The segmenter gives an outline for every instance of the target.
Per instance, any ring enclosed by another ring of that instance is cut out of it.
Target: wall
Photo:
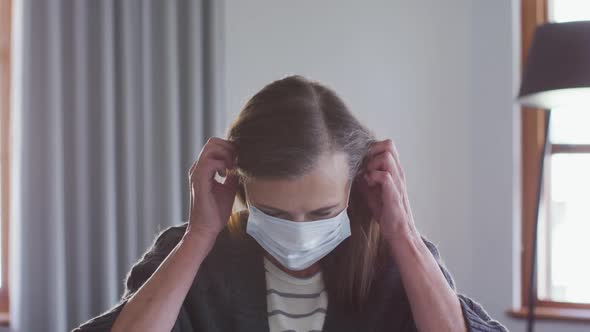
[[[233,119],[248,97],[269,82],[289,74],[298,73],[323,81],[334,88],[360,118],[382,138],[390,137],[396,141],[407,176],[412,203],[420,228],[435,240],[457,237],[464,240],[439,242],[447,262],[453,270],[470,269],[471,253],[469,240],[470,226],[469,191],[470,138],[469,108],[470,58],[469,29],[470,1],[453,1],[451,5],[433,1],[426,5],[416,1],[373,1],[360,3],[355,1],[318,1],[278,2],[257,0],[248,2],[228,1],[226,5],[226,86],[228,119]],[[456,273],[457,282],[462,288],[469,289],[470,273]]]
[[[339,1],[334,0],[286,2],[254,0],[249,1],[226,1],[224,5],[226,118],[231,121],[248,98],[265,84],[289,74],[297,73],[325,82],[336,90],[359,117],[381,138],[391,138],[396,142],[406,174],[411,202],[419,229],[437,244],[461,291],[481,302],[491,315],[500,320],[513,331],[524,331],[524,324],[506,316],[505,312],[518,298],[518,241],[520,237],[519,218],[519,118],[513,101],[517,89],[520,57],[519,42],[519,0],[489,1],[482,0],[422,1],[401,0]],[[583,331],[589,328],[581,324],[539,323],[538,331]]]
[[[472,176],[471,180],[472,194],[472,230],[474,238],[472,250],[478,254],[474,256],[472,275],[474,281],[482,286],[474,286],[474,296],[485,305],[487,310],[495,317],[501,317],[511,303],[517,305],[520,300],[520,264],[519,253],[521,232],[520,227],[520,121],[519,110],[513,99],[518,90],[520,67],[520,0],[504,1],[489,1],[479,0],[472,3],[472,48],[473,52],[472,73],[472,110],[471,114],[472,132]],[[588,324],[552,322],[543,321],[536,324],[536,332],[559,332],[589,331]],[[502,317],[503,321],[511,331],[525,331],[524,321]]]

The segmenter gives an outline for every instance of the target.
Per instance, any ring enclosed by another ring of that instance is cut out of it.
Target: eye
[[[269,215],[273,217],[280,217],[280,213],[271,212],[267,211],[262,211],[268,215]]]
[[[330,211],[324,211],[326,212],[322,212],[314,213],[314,216],[321,217],[328,217],[332,215],[332,212]]]
[[[285,219],[289,219],[288,216],[287,216],[282,213],[278,212],[262,211],[265,213],[270,216],[277,218]]]

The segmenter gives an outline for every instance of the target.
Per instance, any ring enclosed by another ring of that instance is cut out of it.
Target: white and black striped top
[[[297,278],[287,274],[265,257],[264,259],[267,293],[267,306],[270,332],[318,332],[322,330],[327,308],[328,301],[321,271],[310,277],[306,278]]]

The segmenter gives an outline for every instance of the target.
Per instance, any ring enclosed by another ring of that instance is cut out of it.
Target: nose
[[[293,221],[296,222],[302,222],[306,221],[305,214],[298,214],[295,216],[292,216],[295,218],[291,220]]]

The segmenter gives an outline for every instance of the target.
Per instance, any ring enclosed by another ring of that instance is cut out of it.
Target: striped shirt
[[[306,278],[297,278],[288,274],[275,265],[265,257],[264,262],[266,280],[267,296],[267,307],[270,332],[317,332],[322,330],[327,308],[328,301],[321,271],[310,277]]]

